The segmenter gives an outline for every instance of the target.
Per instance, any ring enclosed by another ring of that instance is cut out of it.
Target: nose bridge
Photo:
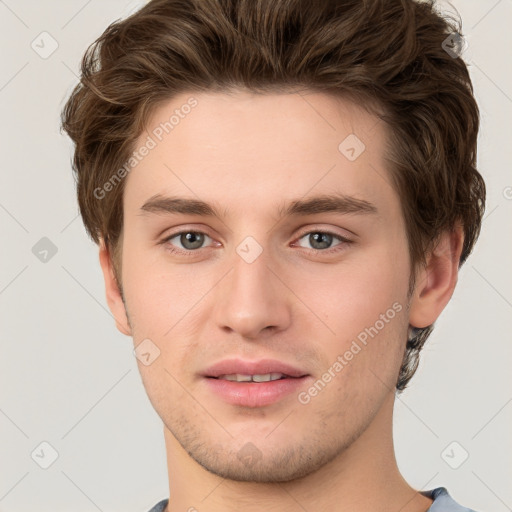
[[[286,287],[282,285],[274,274],[276,265],[271,260],[269,251],[253,237],[246,237],[235,249],[232,260],[232,269],[219,290],[219,295],[215,308],[215,318],[217,325],[221,328],[236,331],[240,336],[249,337],[257,337],[262,330],[268,327],[281,329],[288,325],[290,313],[287,301]]]
[[[271,291],[272,285],[269,274],[271,274],[269,256],[269,251],[262,246],[251,237],[242,242],[235,250],[236,254],[233,258],[233,264],[232,281],[233,291],[241,292],[242,296],[253,296],[254,298],[258,295],[264,296]],[[243,293],[244,291],[249,293]]]

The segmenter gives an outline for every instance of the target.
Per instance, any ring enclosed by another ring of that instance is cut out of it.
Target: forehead
[[[352,102],[321,93],[257,94],[239,91],[231,93],[183,93],[160,105],[148,122],[146,131],[139,138],[136,149],[146,145],[152,147],[128,174],[124,201],[139,207],[150,197],[156,195],[188,196],[214,202],[228,201],[223,206],[235,215],[238,207],[247,212],[249,205],[255,215],[261,214],[267,205],[284,205],[279,199],[335,192],[367,200],[375,204],[397,202],[385,164],[384,155],[386,141],[384,124],[376,117]]]

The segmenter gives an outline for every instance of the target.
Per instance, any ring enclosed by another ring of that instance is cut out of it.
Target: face
[[[385,127],[373,116],[349,102],[318,93],[255,95],[241,91],[229,94],[209,93],[178,95],[156,111],[136,148],[151,147],[125,180],[122,252],[122,283],[130,330],[136,347],[143,342],[148,364],[138,363],[147,394],[168,430],[188,454],[206,469],[227,479],[250,481],[286,481],[306,475],[338,457],[370,427],[393,393],[408,334],[407,295],[410,271],[406,234],[397,194],[392,187],[384,159]],[[265,382],[233,382],[234,375],[256,375]],[[191,200],[206,202],[210,209],[191,204]],[[171,129],[164,124],[178,110]]]

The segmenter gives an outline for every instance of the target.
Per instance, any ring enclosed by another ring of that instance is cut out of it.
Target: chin
[[[319,451],[314,443],[308,448],[303,445],[290,447],[277,452],[273,446],[268,453],[263,453],[251,443],[247,442],[238,452],[230,452],[222,451],[222,455],[212,452],[204,453],[201,449],[194,451],[189,451],[189,455],[199,464],[209,472],[225,479],[242,482],[273,483],[281,483],[293,481],[310,475],[334,459],[339,454],[332,448],[328,451]]]

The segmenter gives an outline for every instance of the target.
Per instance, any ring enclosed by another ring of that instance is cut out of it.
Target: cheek
[[[342,398],[348,391],[351,395],[351,400],[361,396],[379,396],[379,390],[392,389],[402,359],[406,341],[403,334],[407,324],[407,309],[408,265],[405,249],[399,252],[388,246],[378,251],[372,251],[371,257],[358,259],[357,265],[348,265],[334,274],[327,274],[315,282],[316,293],[309,296],[311,309],[315,308],[323,313],[323,320],[332,332],[325,337],[323,346],[326,368],[332,368],[340,356],[343,369],[336,372],[335,384],[336,392],[330,397],[334,400],[349,398]]]
[[[198,278],[197,271],[189,265],[173,265],[167,260],[163,248],[151,249],[139,248],[140,244],[131,243],[130,237],[126,235],[123,256],[123,285],[132,326],[137,336],[160,339],[164,340],[172,334],[173,327],[193,306],[200,296],[204,294],[200,287],[207,286]]]
[[[380,252],[374,251],[366,257],[362,257],[354,264],[341,265],[335,270],[331,267],[316,273],[314,280],[304,289],[305,297],[311,307],[322,313],[323,320],[334,332],[336,337],[346,339],[357,335],[359,331],[374,324],[379,318],[384,313],[397,302],[405,309],[405,300],[408,282],[408,275],[405,271],[407,262],[398,260],[394,251],[384,248]]]

